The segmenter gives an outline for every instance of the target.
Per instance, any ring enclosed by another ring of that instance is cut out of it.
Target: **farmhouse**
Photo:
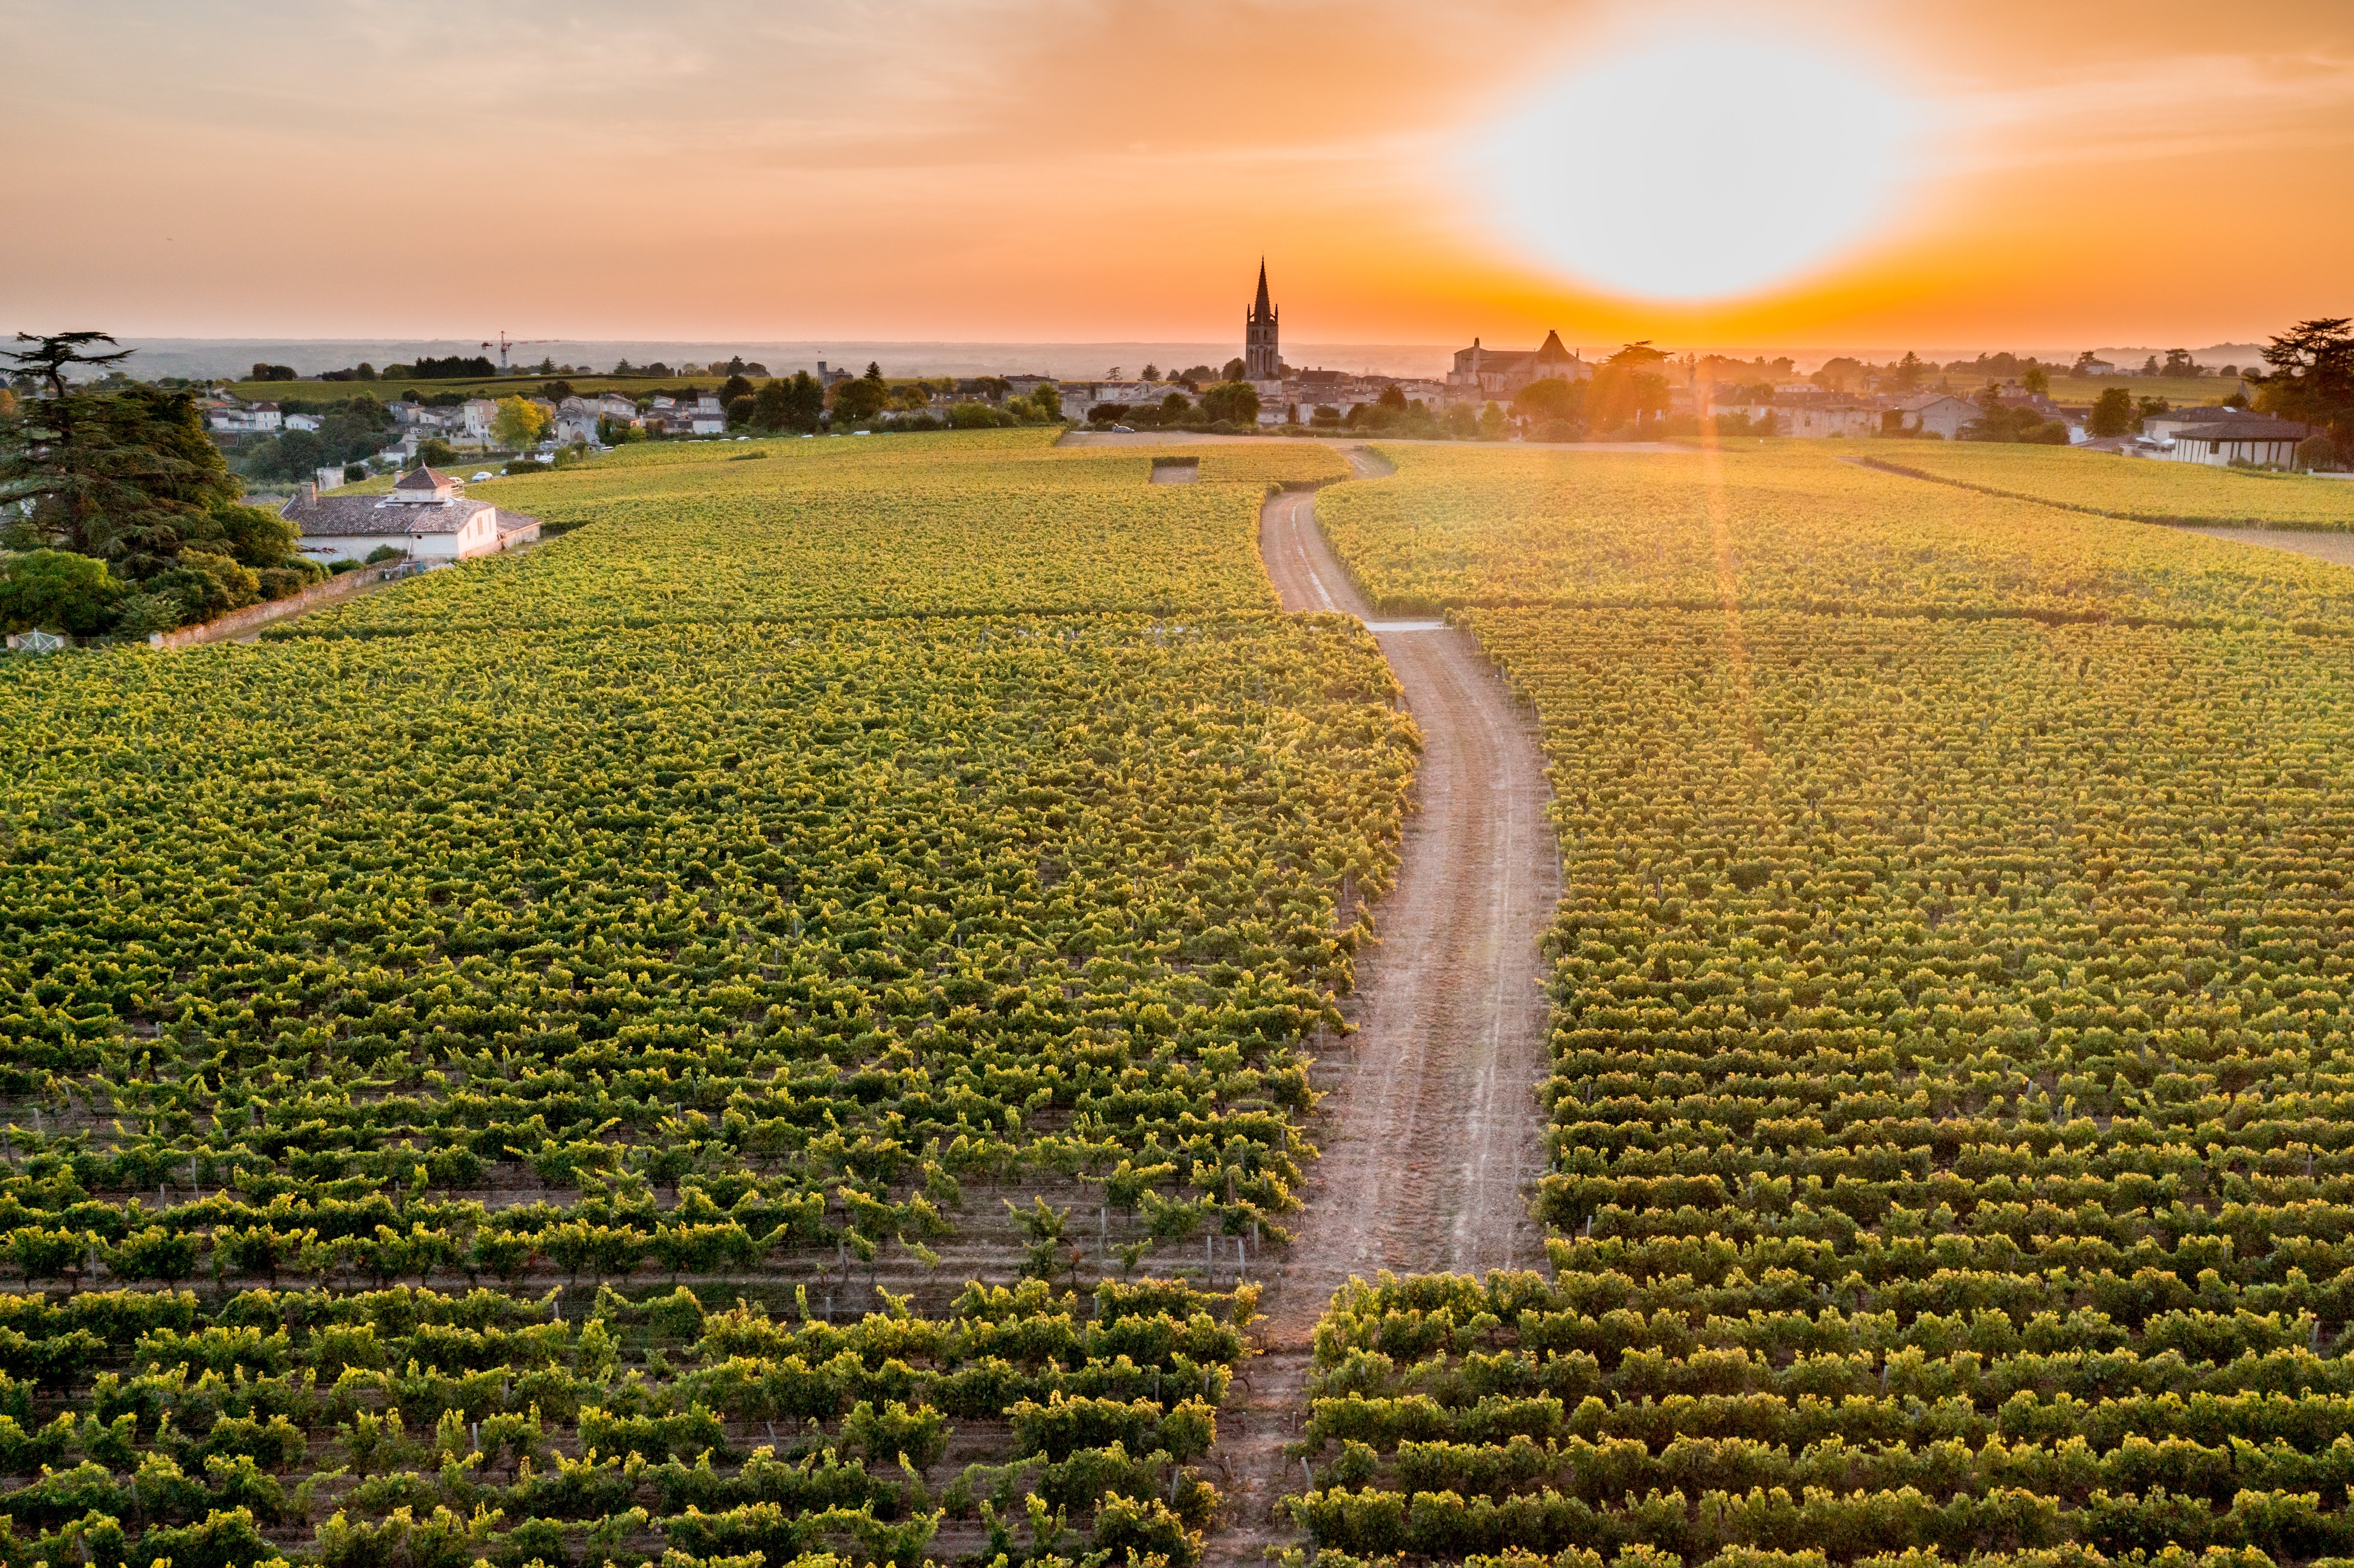
[[[2235,461],[2287,468],[2294,466],[2297,445],[2311,433],[2308,426],[2298,422],[2254,417],[2177,429],[2171,446],[2155,454],[2163,459],[2226,467]]]
[[[2192,428],[2267,422],[2267,417],[2253,413],[2243,408],[2224,405],[2184,407],[2146,417],[2142,424],[2142,435],[2159,443],[2170,443],[2182,431]]]
[[[419,468],[398,480],[390,495],[321,495],[315,485],[305,484],[283,514],[301,530],[300,552],[320,562],[360,558],[387,545],[422,563],[445,563],[494,553],[536,541],[541,528],[537,518],[501,510],[493,503],[464,498],[462,482],[430,468]]]
[[[1949,440],[1958,439],[1964,427],[1979,417],[1980,410],[1970,401],[1946,394],[1924,393],[1900,401],[1894,408],[1902,417],[1902,429],[1919,433],[1935,433]]]

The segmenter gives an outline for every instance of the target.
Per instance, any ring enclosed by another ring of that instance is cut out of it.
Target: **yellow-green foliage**
[[[1319,512],[1337,548],[1379,606],[1389,610],[1481,604],[1704,607],[1723,604],[1897,614],[1937,613],[2253,624],[2294,620],[2354,626],[2354,578],[2337,567],[2222,541],[1906,479],[1807,448],[1625,453],[1394,446],[1381,449],[1400,469],[1394,477],[1337,485],[1320,497]]]
[[[1399,451],[1405,479],[1327,492],[1345,549],[1386,589],[1553,600],[1459,612],[1541,718],[1564,867],[1547,970],[1554,1003],[1547,1174],[1538,1185],[1553,1273],[1390,1279],[1342,1291],[1320,1328],[1307,1439],[1315,1483],[1294,1514],[1327,1551],[1438,1559],[1764,1568],[1992,1561],[2038,1568],[2302,1563],[2354,1552],[2353,1244],[2354,946],[2345,870],[2354,853],[2354,682],[2340,637],[2299,633],[2279,617],[2342,614],[2338,567],[1771,450],[1722,458]],[[2062,612],[2177,616],[2189,625],[2039,624]]]
[[[1699,1563],[1725,1549],[1814,1550],[1839,1563],[1888,1552],[2236,1545],[2297,1561],[2353,1544],[2354,1410],[2343,1351],[2354,1321],[2344,1200],[2354,1161],[2338,1130],[2354,1112],[2354,983],[2342,869],[2354,844],[2354,676],[2336,645],[2287,634],[1753,612],[1475,610],[1469,622],[1543,712],[1566,865],[1553,950],[1552,1171],[1540,1184],[1555,1278],[1420,1279],[1344,1293],[1317,1337],[1321,1368],[1309,1436],[1328,1468],[1300,1513],[1329,1545],[1445,1556],[1601,1541],[1649,1544]]]
[[[2354,482],[2045,447],[1986,443],[1913,442],[1873,450],[1870,461],[1946,482],[2100,514],[2148,522],[2228,524],[2335,531],[2354,528]]]
[[[1152,451],[1055,448],[1051,431],[634,445],[588,465],[473,485],[468,493],[573,531],[521,555],[479,561],[301,622],[302,637],[434,626],[441,630],[926,612],[1274,609],[1277,600],[1257,557],[1257,515],[1266,484],[1338,478],[1345,465],[1327,448],[1295,442],[1174,450],[1202,456],[1202,479],[1189,487],[1149,484]]]

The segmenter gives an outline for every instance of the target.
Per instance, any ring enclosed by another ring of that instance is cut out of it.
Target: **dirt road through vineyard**
[[[1537,945],[1558,896],[1558,863],[1541,755],[1530,723],[1468,634],[1434,622],[1369,620],[1425,740],[1397,885],[1374,909],[1379,945],[1360,955],[1358,992],[1348,1009],[1360,1031],[1337,1048],[1313,1133],[1320,1146],[1292,1246],[1262,1300],[1264,1352],[1248,1365],[1248,1387],[1220,1414],[1226,1516],[1208,1540],[1213,1562],[1258,1563],[1266,1546],[1293,1535],[1279,1499],[1303,1489],[1302,1468],[1282,1447],[1298,1435],[1315,1322],[1326,1301],[1352,1275],[1541,1266],[1543,1233],[1526,1213],[1533,1180],[1543,1170],[1543,1118],[1533,1089],[1543,1075],[1547,1011]],[[1368,613],[1317,526],[1312,493],[1289,493],[1268,503],[1262,518],[1262,553],[1287,609]],[[1349,453],[1360,474],[1380,472],[1367,454]]]

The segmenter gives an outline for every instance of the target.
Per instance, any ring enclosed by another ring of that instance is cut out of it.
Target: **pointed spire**
[[[1262,258],[1258,279],[1255,313],[1258,318],[1265,319],[1270,313],[1269,295],[1264,257]]]

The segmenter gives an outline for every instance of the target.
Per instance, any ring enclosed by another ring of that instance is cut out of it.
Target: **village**
[[[1533,349],[1492,348],[1477,337],[1436,377],[1291,366],[1282,355],[1279,318],[1263,263],[1243,321],[1243,352],[1220,366],[1108,367],[1098,379],[1029,375],[888,377],[873,363],[862,376],[823,361],[785,378],[740,357],[703,366],[615,366],[611,376],[675,379],[688,386],[574,391],[567,376],[588,377],[589,366],[543,365],[516,392],[502,397],[408,389],[387,404],[382,444],[302,476],[322,490],[374,473],[476,454],[549,464],[564,450],[600,450],[638,440],[740,440],[748,434],[904,432],[1057,418],[1117,433],[1160,428],[1227,434],[1381,434],[1388,438],[1542,442],[1703,438],[1992,440],[2067,445],[2165,461],[2261,468],[2311,467],[2308,426],[2254,411],[2239,365],[2206,371],[2179,348],[2133,372],[2086,351],[2067,364],[1996,354],[1936,365],[1909,354],[1882,364],[1838,355],[1802,374],[1791,358],[1667,352],[1642,342],[1612,348],[1571,348],[1553,331]],[[292,398],[283,403],[208,387],[202,402],[208,429],[225,449],[322,429],[326,416]],[[2179,403],[2102,380],[2138,376],[2170,387],[2199,382],[2198,401]],[[2055,377],[2100,387],[2076,401],[2053,397]]]

